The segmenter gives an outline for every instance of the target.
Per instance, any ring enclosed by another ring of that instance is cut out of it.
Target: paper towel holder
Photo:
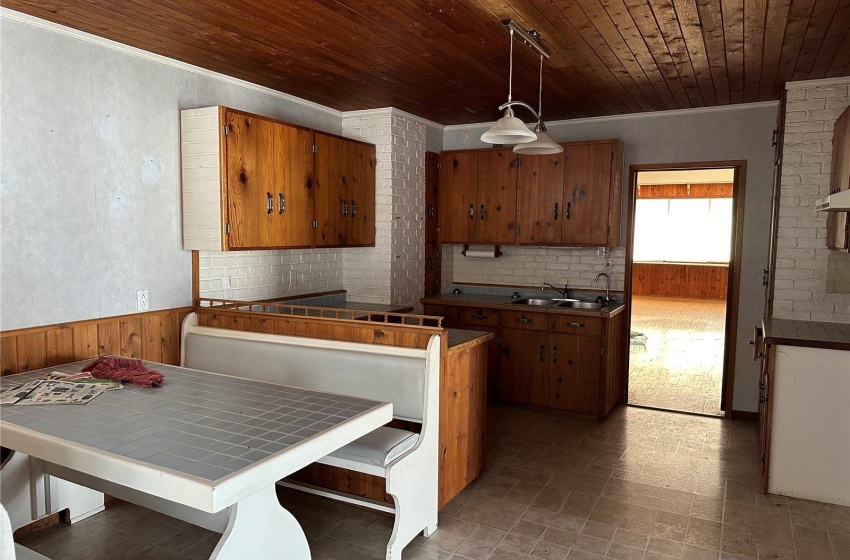
[[[493,248],[494,257],[498,258],[499,257],[503,254],[500,249],[500,245],[494,245]],[[468,244],[463,244],[463,247],[461,253],[464,256],[466,256],[468,250],[470,245]]]

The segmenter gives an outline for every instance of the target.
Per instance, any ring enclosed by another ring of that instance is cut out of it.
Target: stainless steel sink
[[[579,309],[598,310],[605,308],[608,305],[604,303],[589,302],[571,301],[559,303],[559,307]]]
[[[523,298],[512,302],[512,304],[530,306],[555,306],[558,302],[554,300],[550,299]]]

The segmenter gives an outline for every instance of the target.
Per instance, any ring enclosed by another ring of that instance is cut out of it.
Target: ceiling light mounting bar
[[[513,20],[509,19],[510,20],[502,20],[502,24],[506,27],[513,30],[524,43],[544,57],[548,59],[550,55],[549,51],[539,44],[540,34],[535,30],[526,30]]]

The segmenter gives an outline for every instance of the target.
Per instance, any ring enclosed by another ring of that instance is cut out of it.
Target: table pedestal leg
[[[249,558],[253,560],[289,559],[294,560],[307,560],[311,558],[307,539],[297,520],[279,504],[275,490],[275,485],[271,485],[243,499],[231,506],[230,517],[227,527],[209,560],[241,560]]]

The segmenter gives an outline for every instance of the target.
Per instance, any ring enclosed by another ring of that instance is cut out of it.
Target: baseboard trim
[[[66,509],[52,514],[32,522],[32,523],[19,527],[13,534],[13,539],[16,541],[21,538],[51,526],[64,522],[68,522],[67,519],[70,514],[68,509]]]
[[[759,412],[746,411],[734,410],[733,408],[731,418],[732,420],[741,421],[753,422],[755,423],[759,422]]]

